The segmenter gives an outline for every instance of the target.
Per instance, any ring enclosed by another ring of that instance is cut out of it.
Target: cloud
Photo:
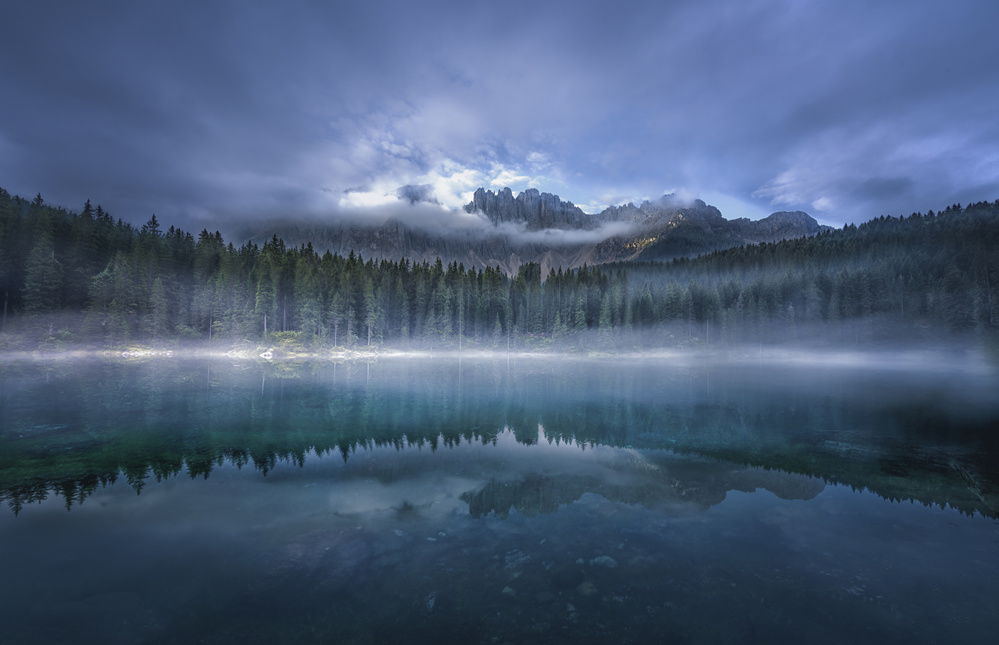
[[[811,202],[811,206],[815,211],[824,212],[831,211],[836,207],[830,198],[823,196]]]
[[[528,231],[524,225],[519,223],[506,222],[495,226],[495,232],[505,237],[516,244],[536,244],[555,247],[584,244],[594,244],[616,236],[626,236],[633,232],[637,226],[633,223],[627,222],[612,222],[604,224],[594,229],[582,230],[547,229]]]
[[[513,170],[505,168],[500,169],[493,168],[498,171],[495,176],[488,182],[491,187],[513,187],[529,183],[532,181],[530,177],[523,175],[519,175]]]
[[[903,214],[957,201],[965,202],[985,198],[966,192],[965,186],[993,186],[999,191],[999,165],[987,163],[988,156],[969,152],[977,143],[959,126],[950,126],[943,130],[921,123],[928,115],[903,115],[899,119],[905,126],[880,124],[868,127],[835,129],[802,142],[790,153],[787,167],[753,193],[776,207],[818,210],[835,222],[861,221],[882,214]]]
[[[694,194],[723,194],[751,210],[775,207],[821,210],[832,221],[856,221],[887,212],[904,212],[999,196],[999,127],[992,108],[999,100],[999,42],[991,31],[999,21],[999,5],[983,3],[880,2],[690,1],[614,5],[585,0],[568,11],[557,3],[390,2],[382,5],[319,3],[277,7],[178,1],[168,6],[111,1],[95,12],[77,3],[16,3],[5,17],[19,28],[0,41],[0,81],[9,100],[0,103],[0,180],[8,190],[78,207],[89,197],[123,218],[142,223],[152,212],[172,223],[319,215],[340,209],[393,204],[398,186],[430,185],[443,207],[458,208],[478,186],[536,187],[597,210],[623,196],[658,196],[665,187],[686,187]]]
[[[359,221],[368,224],[382,224],[390,220],[398,221],[409,227],[430,232],[445,234],[458,231],[474,233],[488,228],[491,224],[480,215],[467,213],[464,209],[452,209],[426,202],[409,203],[400,199],[392,203],[381,205],[376,208],[347,208],[339,210],[336,216],[343,219]]]
[[[771,214],[771,209],[765,209],[748,200],[733,196],[723,192],[711,191],[706,191],[699,194],[699,198],[708,204],[717,207],[726,219],[746,218],[752,220],[759,220]]]
[[[336,206],[316,219],[325,224],[340,222],[350,225],[381,226],[393,220],[411,228],[445,236],[460,235],[467,239],[501,238],[514,245],[531,245],[562,246],[597,243],[614,236],[624,236],[633,232],[636,225],[630,222],[610,222],[588,230],[572,230],[554,229],[528,230],[526,222],[510,222],[494,223],[480,212],[467,212],[463,206],[449,207],[436,200],[434,184],[400,186],[393,190],[376,187],[362,187],[345,191]]]
[[[381,190],[377,189],[361,190],[356,190],[345,191],[339,202],[339,206],[344,210],[359,209],[373,209],[389,205],[393,205],[401,201],[397,190]]]
[[[543,152],[535,151],[530,151],[526,157],[526,161],[532,170],[536,172],[543,171],[551,167],[552,163],[549,158],[549,155]]]
[[[434,186],[431,184],[424,184],[420,185],[405,185],[396,190],[396,195],[400,200],[407,201],[412,205],[421,202],[432,204],[439,204],[434,194]]]
[[[457,209],[471,202],[474,191],[483,185],[496,188],[507,187],[518,189],[530,187],[535,184],[545,185],[543,178],[533,177],[521,173],[518,165],[507,165],[487,159],[481,160],[479,166],[467,165],[447,157],[436,159],[426,172],[407,164],[394,164],[381,166],[381,172],[373,173],[364,184],[364,190],[353,187],[344,190],[340,205],[344,207],[373,207],[391,203],[397,198],[413,201],[434,201],[445,207]],[[439,152],[418,151],[421,158],[430,159]],[[368,146],[360,144],[363,149],[370,150]]]

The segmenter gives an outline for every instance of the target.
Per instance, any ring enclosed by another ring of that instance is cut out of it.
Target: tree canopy
[[[809,237],[734,248],[670,262],[628,263],[552,271],[543,276],[540,264],[525,263],[514,276],[495,268],[467,268],[459,263],[364,259],[360,254],[320,253],[309,244],[289,248],[277,235],[260,245],[226,243],[219,232],[202,231],[196,236],[171,226],[164,232],[155,215],[139,229],[87,201],[79,213],[45,204],[40,195],[30,202],[0,189],[0,297],[4,302],[3,331],[46,341],[87,342],[116,346],[126,343],[195,340],[217,343],[266,342],[291,335],[310,347],[407,346],[514,348],[553,345],[618,348],[717,342],[860,341],[935,337],[940,334],[996,334],[999,324],[999,201],[947,206],[942,212],[878,219]]]

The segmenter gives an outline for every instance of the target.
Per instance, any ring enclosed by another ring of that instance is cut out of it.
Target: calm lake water
[[[837,354],[739,358],[674,356],[634,359],[468,358],[384,359],[369,363],[279,363],[173,359],[3,362],[0,366],[0,516],[0,643],[599,643],[810,642],[915,643],[992,643],[999,628],[999,385],[996,371],[975,355],[924,354]]]

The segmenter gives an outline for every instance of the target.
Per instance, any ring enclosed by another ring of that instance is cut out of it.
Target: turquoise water
[[[999,496],[997,379],[994,370],[972,356],[908,354],[874,357],[782,355],[771,359],[667,356],[644,360],[520,358],[385,359],[370,363],[281,363],[167,359],[143,361],[9,362],[0,368],[0,537],[5,582],[0,587],[0,643],[749,642],[990,642],[999,627]]]

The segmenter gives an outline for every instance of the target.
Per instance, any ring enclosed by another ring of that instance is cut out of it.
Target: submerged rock
[[[508,570],[516,570],[521,568],[531,560],[531,557],[518,550],[514,550],[507,553],[504,559],[505,563],[505,568]]]
[[[599,556],[590,560],[590,564],[606,568],[615,568],[619,565],[616,560],[609,556],[603,555],[605,556]]]

